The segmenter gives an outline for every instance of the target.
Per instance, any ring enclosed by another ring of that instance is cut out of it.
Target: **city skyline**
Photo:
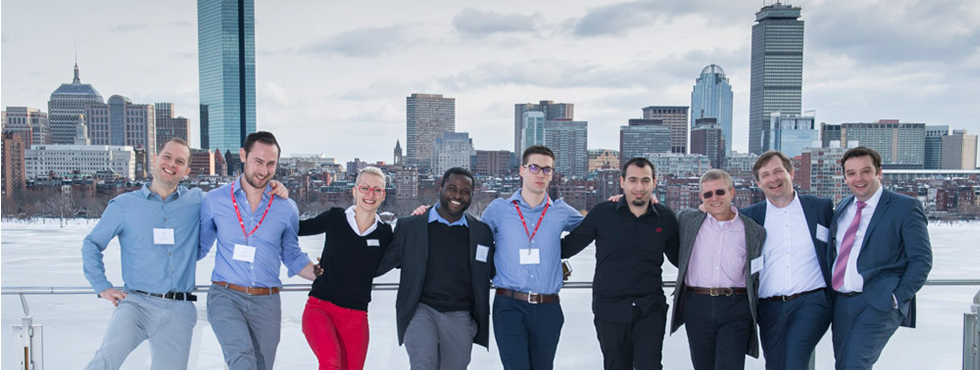
[[[751,27],[762,4],[631,2],[596,7],[581,3],[541,3],[519,8],[516,2],[455,4],[443,7],[384,2],[390,12],[374,13],[375,4],[298,4],[278,9],[266,3],[255,4],[257,128],[274,132],[283,144],[284,153],[323,153],[343,161],[354,157],[387,161],[395,140],[405,141],[405,97],[413,93],[443,94],[457,99],[457,131],[469,132],[477,150],[511,149],[515,138],[500,132],[512,132],[513,105],[545,99],[576,104],[575,119],[589,121],[589,149],[617,149],[619,129],[645,105],[689,105],[691,83],[705,65],[715,63],[725,68],[734,92],[733,150],[747,151],[749,72]],[[786,3],[800,8],[806,22],[802,110],[817,110],[818,122],[837,123],[894,119],[980,131],[980,124],[971,110],[971,88],[980,78],[980,6],[965,1],[927,2],[899,1],[881,5],[804,1]],[[163,101],[176,103],[177,115],[191,118],[190,127],[199,128],[196,3],[176,3],[166,9],[140,12],[151,3],[134,3],[121,8],[100,3],[74,2],[43,9],[31,2],[5,2],[2,27],[3,69],[2,106],[27,106],[45,110],[48,97],[60,84],[70,82],[76,42],[84,81],[97,87],[104,96],[123,95],[142,105]],[[16,17],[42,10],[46,17]],[[126,17],[117,16],[121,11],[133,11]],[[196,133],[191,144],[201,145]],[[152,37],[154,42],[133,43]],[[69,21],[84,16],[87,22]]]

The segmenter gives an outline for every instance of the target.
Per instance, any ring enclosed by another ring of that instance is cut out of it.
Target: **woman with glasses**
[[[326,234],[324,246],[319,263],[322,272],[313,283],[302,319],[302,329],[319,362],[319,369],[362,369],[365,361],[369,337],[367,310],[371,296],[372,282],[383,254],[393,236],[391,226],[382,222],[376,211],[385,199],[385,177],[382,171],[375,167],[366,167],[359,172],[352,190],[354,205],[346,209],[332,208],[311,219],[300,221],[299,236]]]

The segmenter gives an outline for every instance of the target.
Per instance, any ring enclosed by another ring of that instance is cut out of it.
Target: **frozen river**
[[[74,220],[65,225],[49,220],[27,223],[3,220],[0,236],[0,281],[3,287],[24,286],[46,286],[89,287],[82,273],[80,243],[96,221]],[[878,369],[960,369],[961,365],[963,313],[968,311],[974,295],[980,287],[926,286],[918,295],[917,329],[900,328],[883,352]],[[77,295],[32,295],[27,297],[35,323],[44,326],[44,360],[47,369],[78,369],[85,365],[98,347],[113,308],[108,302],[97,298],[94,293]],[[557,369],[601,369],[601,355],[592,322],[591,291],[587,289],[566,289],[561,292],[565,321],[556,362]],[[977,247],[980,236],[980,222],[948,225],[931,224],[929,228],[934,250],[934,267],[929,279],[980,279],[980,252]],[[394,309],[395,291],[375,291],[369,310],[371,337],[366,369],[408,369],[408,359],[404,349],[397,345]],[[301,331],[301,317],[306,298],[305,292],[284,292],[282,298],[282,339],[276,361],[276,369],[316,368],[316,360]],[[221,369],[223,364],[219,346],[206,319],[205,297],[199,297],[198,314],[189,369]],[[23,314],[18,296],[3,295],[2,303],[2,369],[16,369],[17,360],[10,328],[19,324]],[[683,328],[664,341],[664,365],[666,369],[692,369]],[[594,250],[591,246],[572,260],[574,271],[571,281],[591,281],[595,262]],[[501,369],[495,343],[491,338],[491,349],[474,346],[471,369]],[[107,276],[114,284],[121,285],[118,245],[114,240],[106,255]],[[833,369],[833,356],[829,333],[817,347],[817,369]],[[145,342],[129,358],[123,369],[149,369],[149,350]],[[215,258],[213,252],[197,267],[197,285],[208,285]],[[323,237],[300,237],[301,247],[311,256],[319,256]],[[398,280],[397,270],[375,280],[380,283],[394,283]],[[764,369],[763,361],[747,358],[747,369]],[[677,270],[666,263],[664,280],[673,280]],[[308,281],[296,277],[282,280],[287,284],[304,284]]]

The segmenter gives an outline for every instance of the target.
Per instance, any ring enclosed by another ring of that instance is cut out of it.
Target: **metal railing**
[[[33,323],[26,297],[30,295],[72,295],[95,294],[91,287],[4,287],[0,288],[0,295],[19,295],[24,313],[20,326],[14,326],[15,336],[21,339],[18,346],[22,346],[23,356],[20,364],[24,370],[43,370],[43,337],[42,326]],[[964,314],[963,339],[963,370],[980,370],[980,324],[977,319],[980,315],[980,290],[974,297],[970,312]],[[980,286],[980,279],[936,279],[925,282],[926,286]],[[307,292],[312,288],[310,283],[302,284],[283,284],[281,292]],[[592,282],[565,282],[562,289],[592,289]],[[398,283],[380,283],[372,285],[372,290],[383,291],[394,291],[398,289]],[[205,293],[209,290],[210,285],[196,285],[194,292]],[[677,284],[672,281],[666,281],[662,283],[664,288],[674,288]],[[815,350],[810,359],[810,370],[815,369]],[[22,352],[19,347],[17,352]]]

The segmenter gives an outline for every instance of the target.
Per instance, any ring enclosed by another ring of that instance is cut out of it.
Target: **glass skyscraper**
[[[749,135],[749,152],[759,154],[767,150],[769,126],[772,113],[778,111],[785,115],[801,115],[804,21],[798,19],[801,15],[801,8],[778,3],[763,7],[756,15],[756,23],[752,30]]]
[[[695,127],[696,120],[702,118],[715,118],[722,131],[725,144],[723,151],[723,156],[728,154],[731,150],[732,136],[732,129],[733,95],[729,80],[720,66],[712,64],[703,69],[693,88],[691,96],[691,128]]]
[[[243,146],[246,135],[256,131],[255,90],[254,9],[254,0],[198,0],[199,64],[201,142],[201,148],[233,151]]]

